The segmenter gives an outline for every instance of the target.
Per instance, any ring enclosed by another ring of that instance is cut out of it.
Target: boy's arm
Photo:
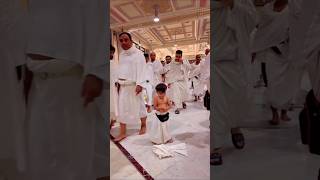
[[[158,97],[156,96],[155,95],[153,101],[154,105],[154,109],[158,111]]]

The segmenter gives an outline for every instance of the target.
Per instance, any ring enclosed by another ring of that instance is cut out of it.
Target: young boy
[[[154,98],[154,109],[156,110],[156,114],[157,120],[153,122],[152,128],[150,132],[150,137],[151,141],[155,144],[162,144],[169,143],[173,141],[171,136],[169,132],[168,131],[168,123],[167,125],[169,118],[169,111],[171,107],[171,103],[169,99],[166,95],[167,86],[165,84],[161,83],[156,86],[156,94]]]

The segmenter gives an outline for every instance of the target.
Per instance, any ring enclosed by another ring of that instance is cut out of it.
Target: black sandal
[[[183,109],[186,109],[187,106],[186,103],[183,103]]]
[[[232,141],[234,146],[238,149],[243,149],[245,145],[245,141],[244,137],[242,133],[236,133],[232,134]]]
[[[177,110],[175,110],[175,114],[180,114],[180,112],[177,108]]]
[[[222,159],[222,155],[219,153],[211,153],[210,156],[210,165],[219,166],[217,165],[222,165],[223,163]]]

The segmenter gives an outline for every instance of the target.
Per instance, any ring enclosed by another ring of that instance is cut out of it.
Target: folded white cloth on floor
[[[186,144],[184,143],[179,143],[181,144],[170,145],[164,144],[158,145],[154,145],[153,147],[153,151],[160,159],[164,158],[173,157],[174,152],[185,156],[188,156],[186,148]]]

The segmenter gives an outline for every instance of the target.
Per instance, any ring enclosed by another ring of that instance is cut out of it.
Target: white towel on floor
[[[171,145],[165,144],[157,145],[153,145],[153,151],[160,159],[164,158],[173,157],[174,152],[185,156],[188,156],[186,148],[186,144],[185,143],[181,143],[179,144]]]

